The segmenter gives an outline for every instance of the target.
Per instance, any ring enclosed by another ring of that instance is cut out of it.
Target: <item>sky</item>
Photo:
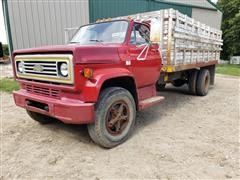
[[[5,29],[3,16],[2,5],[2,0],[0,0],[0,42],[2,42],[4,44],[8,43],[7,42],[6,33]]]
[[[0,42],[2,42],[4,44],[8,43],[7,42],[6,32],[5,29],[3,16],[2,1],[3,0],[0,0]],[[215,3],[219,0],[211,0],[211,1]]]

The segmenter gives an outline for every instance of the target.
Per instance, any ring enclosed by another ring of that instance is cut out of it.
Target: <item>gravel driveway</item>
[[[13,76],[12,64],[10,62],[8,63],[0,63],[0,79],[5,78],[12,78]]]
[[[198,178],[205,179],[210,179],[240,178],[239,159],[240,155],[239,148],[239,143],[240,79],[221,76],[217,76],[215,85],[206,97],[191,96],[186,94],[186,86],[178,90],[170,86],[166,88],[169,90],[160,93],[166,97],[165,101],[158,105],[139,113],[138,112],[136,128],[131,138],[123,144],[113,149],[107,150],[99,147],[92,142],[87,132],[86,126],[68,125],[61,123],[57,123],[49,125],[41,125],[29,118],[24,110],[15,106],[11,95],[7,94],[2,94],[1,112],[3,136],[1,140],[2,144],[2,178],[7,179],[19,178],[20,179],[44,179],[74,179],[78,178],[105,179],[122,178],[134,179],[139,178],[148,179],[153,178],[162,179],[194,179]]]

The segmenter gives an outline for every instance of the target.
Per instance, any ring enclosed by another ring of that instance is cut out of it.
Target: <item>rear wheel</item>
[[[210,84],[210,74],[208,69],[201,69],[198,75],[197,81],[196,90],[197,95],[201,96],[205,96],[208,92]]]
[[[96,105],[95,110],[95,124],[88,124],[88,131],[93,141],[98,144],[106,148],[111,148],[116,146],[124,142],[128,138],[132,131],[134,127],[135,122],[136,110],[135,102],[130,92],[125,89],[118,87],[112,87],[104,90],[101,94],[99,100]]]
[[[177,79],[173,81],[172,84],[172,85],[176,87],[180,87],[184,85],[186,81],[181,79]]]
[[[193,95],[196,95],[196,91],[197,79],[199,71],[198,70],[194,70],[189,73],[188,81],[188,85],[189,93]]]
[[[51,123],[55,121],[55,119],[51,117],[38,113],[31,111],[27,110],[28,115],[34,120],[40,123],[41,124],[47,124]]]

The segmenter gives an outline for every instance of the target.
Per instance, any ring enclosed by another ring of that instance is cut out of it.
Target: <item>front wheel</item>
[[[93,141],[101,146],[107,148],[111,148],[116,146],[124,142],[128,138],[132,131],[134,127],[135,122],[136,110],[135,102],[130,92],[125,89],[118,87],[111,87],[103,90],[97,103],[95,109],[95,124],[88,124],[88,131]]]

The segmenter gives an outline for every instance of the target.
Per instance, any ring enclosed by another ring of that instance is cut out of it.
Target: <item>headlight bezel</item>
[[[65,62],[59,62],[58,65],[58,73],[60,76],[65,78],[69,76],[69,64],[68,63],[64,61]],[[64,66],[66,67],[61,67]]]
[[[17,70],[19,73],[23,73],[24,71],[24,63],[22,61],[18,61],[17,64]],[[21,64],[21,68],[20,66]]]

